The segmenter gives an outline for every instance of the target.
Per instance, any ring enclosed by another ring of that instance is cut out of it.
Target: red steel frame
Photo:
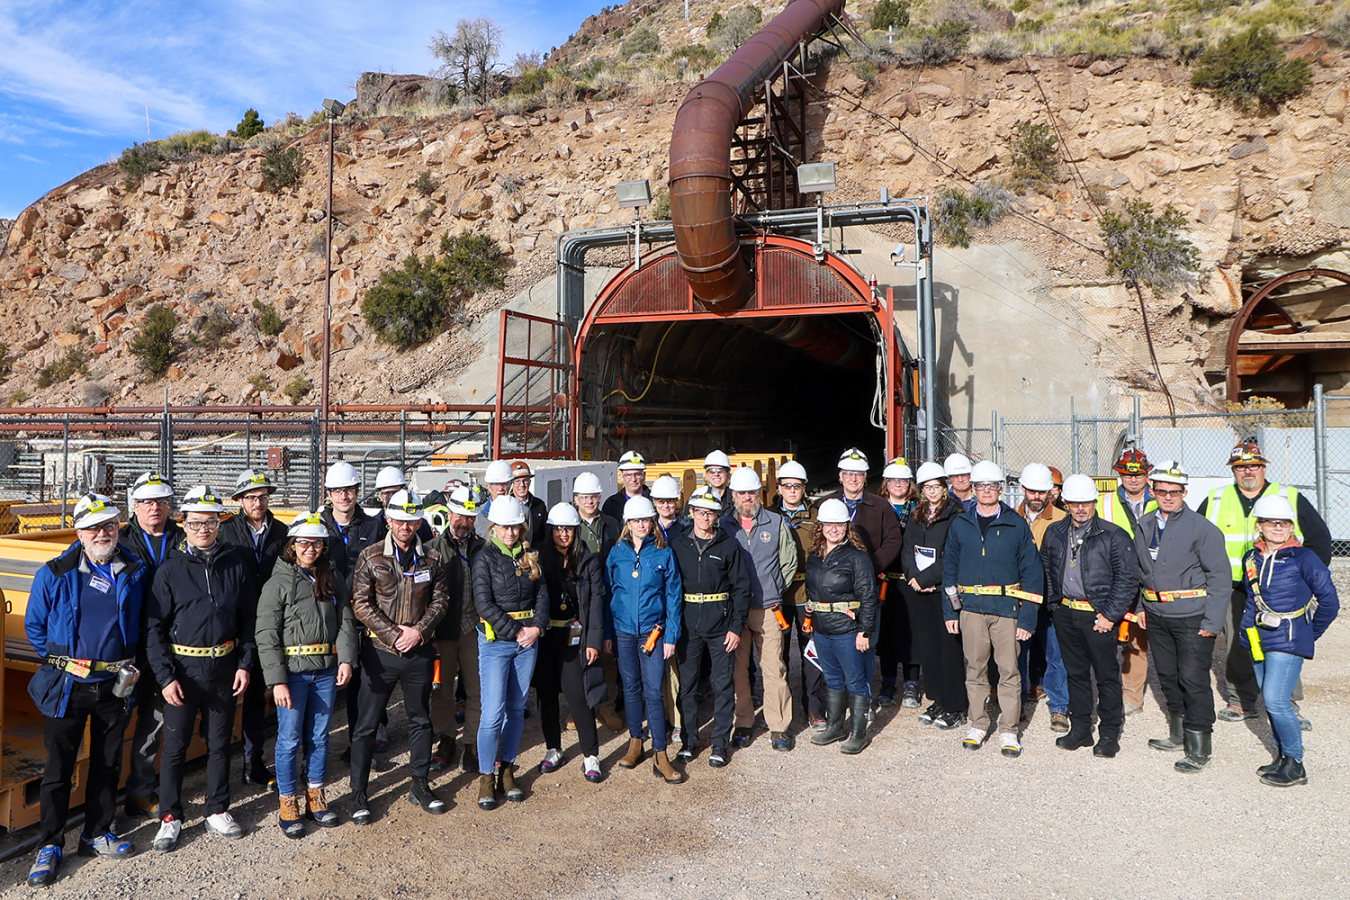
[[[522,446],[527,446],[530,433],[530,412],[549,411],[545,432],[548,446],[560,448],[556,450],[512,452],[514,457],[546,458],[569,454],[575,450],[574,429],[570,428],[562,430],[560,443],[553,412],[558,406],[559,387],[564,385],[575,389],[575,355],[569,363],[558,363],[559,354],[558,335],[561,328],[566,335],[568,345],[562,349],[566,352],[572,348],[573,341],[571,329],[562,322],[507,309],[502,309],[500,317],[498,382],[494,408],[493,457],[499,459],[502,455],[503,413],[522,409]],[[525,381],[525,394],[520,405],[504,406],[505,370],[508,364],[528,369],[537,368],[553,370],[552,387],[548,401],[541,407],[530,403],[530,379],[527,374]],[[508,324],[511,319],[525,320],[526,326],[525,347],[533,347],[533,330],[535,322],[547,326],[549,333],[551,362],[525,358],[506,356]]]

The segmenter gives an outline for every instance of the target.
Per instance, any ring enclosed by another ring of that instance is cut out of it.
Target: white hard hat
[[[180,508],[184,512],[225,513],[225,508],[219,495],[207,485],[200,485],[189,491],[185,496]]]
[[[446,506],[452,512],[465,516],[476,516],[481,514],[481,506],[476,500],[472,491],[466,486],[461,486],[451,491],[446,500]]]
[[[642,471],[646,469],[646,463],[641,454],[635,451],[628,451],[621,455],[618,465],[618,471]]]
[[[513,496],[505,495],[493,499],[489,507],[488,518],[492,524],[502,526],[512,526],[524,524],[527,518],[527,512],[523,504]]]
[[[1096,502],[1099,497],[1099,493],[1092,478],[1084,474],[1074,474],[1066,478],[1061,491],[1061,499],[1065,502]]]
[[[851,448],[843,452],[840,458],[838,468],[844,471],[857,471],[866,473],[869,467],[866,455],[860,450],[856,448]]]
[[[90,493],[81,497],[74,507],[73,516],[73,526],[77,529],[88,529],[118,519],[120,511],[116,506],[112,505],[112,499],[103,495]]]
[[[580,518],[576,509],[570,503],[558,503],[553,506],[548,513],[547,524],[552,526],[575,527],[580,526]]]
[[[1188,482],[1188,475],[1178,462],[1173,460],[1166,460],[1157,464],[1149,475],[1150,479],[1155,482],[1171,483],[1185,486]]]
[[[449,508],[443,504],[437,504],[426,507],[424,514],[424,518],[434,535],[438,536],[444,532],[449,523]]]
[[[173,497],[174,492],[173,487],[159,473],[149,472],[143,474],[134,482],[131,493],[132,501],[138,501]]]
[[[734,492],[746,492],[757,491],[762,488],[762,483],[758,475],[753,468],[746,466],[740,466],[732,472],[729,482],[729,489]]]
[[[266,472],[257,472],[252,469],[246,469],[237,477],[231,499],[237,499],[243,494],[259,489],[266,489],[269,495],[275,493],[278,488],[269,478]]]
[[[882,476],[885,479],[913,479],[913,472],[904,457],[897,457],[887,464],[883,471]]]
[[[720,467],[730,469],[731,463],[727,454],[720,450],[714,450],[708,454],[705,458],[703,466],[705,470],[711,467]]]
[[[958,453],[949,455],[945,460],[943,464],[944,471],[947,477],[955,475],[972,474],[972,464],[968,457]]]
[[[986,483],[993,482],[1003,484],[1005,477],[1003,469],[992,461],[985,460],[975,464],[970,473],[972,483]]]
[[[592,472],[587,471],[579,474],[574,481],[573,490],[573,494],[598,494],[602,492],[602,486],[598,477]]]
[[[424,517],[425,510],[420,496],[413,491],[405,488],[400,490],[393,494],[385,510],[386,517],[391,520],[409,522],[421,521]]]
[[[625,503],[623,511],[623,520],[627,521],[635,519],[653,518],[657,515],[651,500],[644,496],[636,496],[628,499]]]
[[[1040,463],[1029,463],[1023,469],[1019,477],[1019,484],[1026,490],[1042,492],[1049,492],[1053,487],[1053,480],[1049,467]]]
[[[1253,506],[1252,515],[1259,520],[1279,520],[1293,522],[1296,518],[1295,511],[1287,498],[1278,494],[1261,496]]]
[[[705,485],[698,488],[691,495],[688,502],[689,507],[721,512],[722,507],[721,502],[711,488]]]
[[[650,495],[653,500],[659,499],[666,500],[679,500],[681,496],[681,488],[679,482],[673,477],[669,475],[661,475],[654,483],[651,488]]]
[[[794,460],[788,460],[778,469],[776,477],[779,482],[785,479],[797,479],[803,482],[807,481],[807,475],[806,471],[802,465]]]
[[[506,484],[512,481],[511,464],[505,460],[493,460],[488,464],[482,480],[487,484]]]
[[[926,483],[933,480],[942,479],[946,477],[946,473],[942,464],[930,461],[920,465],[916,477],[916,483],[921,486]]]
[[[403,471],[393,466],[386,466],[378,471],[375,481],[375,489],[380,490],[393,487],[405,487],[408,483]]]
[[[293,519],[287,531],[288,538],[328,539],[329,533],[322,519],[321,511],[305,512]]]
[[[331,464],[326,473],[324,485],[327,489],[346,487],[360,486],[361,478],[354,466],[344,461],[339,461]]]
[[[831,498],[823,501],[817,511],[817,521],[821,523],[851,523],[851,517],[847,506],[842,500]]]

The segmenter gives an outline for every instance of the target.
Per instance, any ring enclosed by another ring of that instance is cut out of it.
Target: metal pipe
[[[0,418],[17,417],[79,415],[88,416],[181,414],[241,414],[258,415],[275,414],[284,415],[309,414],[321,409],[316,405],[225,405],[169,406],[165,405],[152,407],[127,406],[77,407],[0,407]],[[492,404],[459,404],[426,403],[420,404],[336,404],[329,409],[333,414],[344,415],[405,412],[426,414],[451,412],[488,413],[494,408]],[[507,406],[508,411],[516,408]]]
[[[1322,384],[1316,382],[1313,387],[1315,479],[1315,488],[1317,499],[1317,509],[1327,511],[1327,496],[1328,464],[1326,442],[1327,437],[1326,426],[1326,403]]]
[[[70,425],[68,416],[65,423],[63,442],[63,461],[61,507],[61,527],[65,528],[66,517],[67,499],[69,491],[69,443]]]
[[[330,114],[328,118],[328,147],[325,270],[321,388],[321,430],[320,459],[327,459],[327,421],[329,413],[329,397],[331,337],[332,222],[333,216],[334,123],[334,117]]]
[[[1072,474],[1081,472],[1080,423],[1076,414],[1074,398],[1070,397],[1071,411],[1071,462]]]
[[[937,348],[935,307],[933,293],[932,246],[931,223],[928,217],[926,206],[911,205],[916,236],[916,255],[920,262],[917,272],[918,304],[920,311],[919,325],[923,374],[923,405],[926,423],[925,440],[925,456],[931,460],[937,457],[936,364]]]

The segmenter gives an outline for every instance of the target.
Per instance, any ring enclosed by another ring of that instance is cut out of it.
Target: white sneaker
[[[971,727],[968,731],[962,743],[965,748],[969,750],[978,750],[982,745],[986,736],[986,731]]]
[[[583,772],[586,779],[593,783],[599,782],[602,777],[599,758],[596,756],[586,756],[583,760]]]
[[[1018,757],[1022,751],[1021,745],[1015,733],[1004,732],[1000,735],[1002,755],[1012,758]]]
[[[205,820],[206,832],[230,839],[238,839],[242,837],[242,829],[227,811],[207,816]]]
[[[540,766],[541,773],[551,773],[561,766],[563,762],[563,756],[559,749],[549,748]]]
[[[175,848],[181,832],[181,823],[172,817],[166,817],[162,822],[153,843],[153,849],[158,852],[169,852]]]

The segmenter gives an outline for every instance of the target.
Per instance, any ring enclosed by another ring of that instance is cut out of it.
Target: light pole
[[[328,140],[325,265],[325,286],[323,328],[323,340],[320,403],[320,447],[321,463],[327,459],[331,338],[331,289],[332,267],[334,139],[334,122],[345,112],[345,104],[331,99],[325,99],[322,104],[327,118]]]
[[[639,269],[641,265],[641,209],[650,205],[652,199],[649,182],[645,179],[632,181],[620,182],[614,188],[619,208],[634,208],[634,269]]]

